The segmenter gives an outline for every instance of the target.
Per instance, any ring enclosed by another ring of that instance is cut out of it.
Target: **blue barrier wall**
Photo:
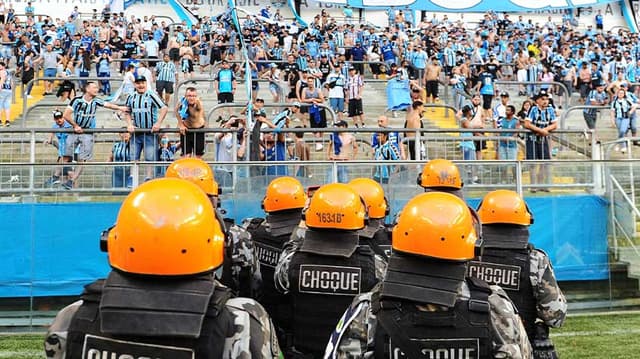
[[[72,203],[68,204],[0,204],[0,217],[3,221],[0,233],[2,243],[0,253],[0,297],[13,297],[75,295],[80,293],[83,285],[103,276],[109,271],[106,255],[99,250],[99,238],[101,231],[114,223],[119,207],[119,203]],[[607,202],[598,196],[585,195],[547,198],[538,197],[528,198],[527,202],[535,216],[535,222],[531,229],[533,243],[548,252],[552,260],[559,280],[595,280],[608,278],[607,233]],[[224,207],[228,209],[227,215],[233,218],[261,215],[259,200],[255,198],[238,199],[234,202],[226,202]],[[479,201],[473,199],[468,202],[475,208]],[[392,203],[392,208],[401,208],[402,203]]]

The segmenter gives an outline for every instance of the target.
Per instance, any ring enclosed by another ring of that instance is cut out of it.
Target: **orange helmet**
[[[456,165],[451,161],[444,159],[434,159],[427,162],[424,166],[422,171],[417,178],[418,185],[424,188],[441,187],[446,187],[456,189],[461,189],[463,185],[459,171]]]
[[[199,187],[189,181],[173,178],[163,178],[144,183],[132,191],[125,199],[119,211],[115,226],[107,234],[106,250],[108,251],[109,262],[112,267],[125,272],[138,274],[171,276],[176,275],[191,275],[211,271],[223,264],[224,236],[208,198]]]
[[[183,158],[173,161],[169,166],[166,171],[165,177],[185,179],[194,183],[197,185],[210,196],[217,196],[221,193],[219,187],[215,179],[211,167],[204,161],[198,158],[189,157],[187,158]]]
[[[269,186],[267,188],[265,196],[262,203],[262,208],[267,212],[273,212],[292,209],[303,209],[307,200],[307,196],[303,187],[297,179],[290,177],[282,176],[284,177],[279,177],[270,182]]]
[[[475,255],[475,246],[480,234],[478,219],[474,211],[461,199],[453,194],[442,192],[428,192],[416,196],[407,203],[400,213],[392,232],[392,247],[394,251],[449,260],[464,261],[473,259]]]
[[[307,227],[312,228],[320,228],[350,230],[358,230],[364,228],[367,215],[365,205],[363,200],[353,188],[345,184],[339,183],[332,183],[320,187],[314,194],[310,201],[308,206],[304,211],[304,217]]]
[[[496,190],[487,194],[480,203],[477,211],[482,224],[495,224],[499,223],[508,224],[515,224],[528,226],[533,223],[533,217],[524,200],[516,192],[509,190]]]
[[[367,207],[369,218],[379,219],[380,218],[384,218],[389,212],[389,206],[382,187],[378,182],[368,178],[358,178],[349,182],[348,185],[352,187],[364,200]]]

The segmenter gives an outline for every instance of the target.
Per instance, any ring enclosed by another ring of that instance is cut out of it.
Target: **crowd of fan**
[[[618,127],[619,137],[636,133],[635,106],[640,78],[640,44],[637,33],[604,31],[602,14],[596,14],[595,25],[579,29],[570,12],[556,23],[551,16],[544,25],[519,17],[513,20],[505,13],[487,13],[479,23],[467,23],[462,14],[455,20],[437,14],[418,22],[407,9],[389,8],[389,26],[378,26],[354,21],[352,9],[344,8],[344,18],[338,21],[323,10],[306,26],[283,18],[279,9],[263,8],[260,13],[240,18],[240,32],[235,30],[229,11],[217,16],[203,17],[194,25],[171,26],[151,16],[125,18],[123,13],[112,13],[108,6],[84,20],[75,7],[66,20],[35,15],[35,8],[28,2],[24,21],[0,3],[0,13],[3,17],[1,56],[10,72],[1,67],[3,126],[11,123],[6,93],[13,86],[11,73],[27,85],[26,94],[30,97],[34,68],[43,68],[45,77],[60,78],[58,90],[54,89],[54,80],[46,81],[44,95],[56,94],[63,101],[70,100],[87,82],[64,80],[70,76],[107,78],[120,71],[125,77],[118,91],[112,91],[109,80],[101,80],[99,92],[116,102],[133,93],[135,79],[142,75],[147,79],[149,90],[156,90],[167,105],[178,81],[202,75],[212,76],[219,103],[233,102],[238,78],[251,79],[255,118],[266,126],[278,129],[292,126],[291,120],[301,119],[300,127],[327,128],[325,104],[339,115],[334,125],[348,128],[347,116],[355,127],[372,127],[363,111],[362,92],[367,82],[364,75],[370,72],[375,79],[407,81],[408,102],[405,128],[420,128],[427,110],[421,106],[426,103],[441,103],[438,88],[451,86],[461,125],[466,128],[502,127],[517,128],[521,124],[533,132],[532,138],[539,143],[546,134],[536,131],[556,120],[555,110],[569,105],[562,100],[575,94],[583,104],[611,106],[611,119]],[[261,148],[248,151],[252,159],[278,160],[309,159],[309,150],[300,134],[296,134],[287,149],[282,135],[261,136]],[[411,144],[410,133],[405,138],[393,132],[383,136],[375,133],[373,153],[376,159],[420,159],[419,148]],[[357,153],[354,137],[348,133],[332,134],[326,154],[329,160],[354,159]],[[292,105],[283,112],[274,109],[270,115],[259,105],[265,101],[259,97],[259,79],[267,80],[273,102],[288,102]],[[527,98],[544,98],[541,93],[556,96],[544,118],[531,118],[528,108],[538,106]],[[496,80],[514,80],[531,83],[519,87],[520,104],[496,84]],[[243,118],[226,113],[221,125],[229,128],[244,127]],[[242,37],[252,72],[245,75],[240,54]],[[471,142],[478,157],[486,144],[481,141],[462,141],[463,153]],[[584,110],[587,128],[595,128],[596,110]],[[393,144],[391,150],[379,151],[379,136]],[[510,106],[521,111],[510,110],[521,119],[513,125],[506,112]],[[514,151],[498,151],[498,158],[512,159]],[[527,150],[527,158],[551,158],[545,152],[541,157]],[[382,115],[377,126],[388,126],[389,120]],[[316,150],[323,150],[322,141],[316,141]],[[472,99],[481,94],[482,106]],[[220,76],[229,70],[232,76]]]

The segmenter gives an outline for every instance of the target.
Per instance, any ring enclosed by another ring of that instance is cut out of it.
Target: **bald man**
[[[402,160],[406,160],[406,156],[404,148],[401,144],[401,137],[399,133],[395,131],[391,131],[393,132],[388,132],[388,141],[392,143],[398,150],[400,154]],[[389,121],[388,116],[382,115],[378,117],[378,127],[383,128],[389,128]],[[374,133],[372,136],[372,153],[375,154],[376,148],[381,145],[381,144],[378,138],[378,134]]]

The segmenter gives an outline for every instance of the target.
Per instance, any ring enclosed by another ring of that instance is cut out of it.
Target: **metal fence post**
[[[133,190],[139,186],[139,175],[140,167],[138,161],[134,161],[131,167],[132,185]]]
[[[522,197],[523,197],[522,176],[522,161],[516,161],[515,164],[516,184],[516,192]]]
[[[29,194],[32,198],[34,197],[35,177],[35,173],[36,139],[35,137],[36,135],[34,130],[30,130],[30,145],[29,164],[30,162],[29,171]]]
[[[420,152],[421,146],[421,134],[419,130],[415,131],[414,147],[414,151],[415,157],[414,155],[414,160],[422,160],[421,155],[421,150]]]
[[[592,167],[592,173],[594,184],[593,190],[593,194],[597,194],[600,195],[604,194],[605,189],[604,176],[604,168],[603,164],[599,163],[598,161],[602,160],[602,145],[599,144],[595,137],[595,131],[591,130],[589,133],[591,134],[591,146],[592,154],[591,159],[595,162]]]

